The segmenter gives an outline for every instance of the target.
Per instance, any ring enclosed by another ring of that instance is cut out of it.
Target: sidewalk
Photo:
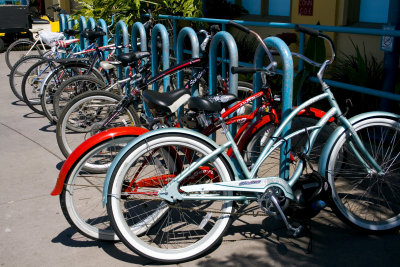
[[[121,243],[96,242],[82,236],[69,226],[62,213],[58,197],[50,196],[64,158],[58,148],[55,135],[55,127],[49,124],[47,119],[34,113],[13,95],[9,87],[8,76],[9,72],[2,53],[0,59],[0,143],[1,150],[0,161],[1,173],[0,192],[0,266],[134,266],[151,265],[155,263],[138,256],[129,250]],[[193,261],[171,266],[329,266],[400,266],[400,235],[396,234],[373,236],[367,236],[345,226],[332,213],[324,211],[312,222],[312,253],[307,253],[310,237],[306,236],[295,239],[288,236],[282,223],[272,218],[262,217],[243,216],[236,220],[225,236],[223,242],[213,251],[201,258]]]

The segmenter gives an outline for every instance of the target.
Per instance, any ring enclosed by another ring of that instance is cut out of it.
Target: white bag
[[[55,32],[44,31],[40,31],[39,34],[42,40],[47,44],[51,46],[53,46],[55,41],[62,40],[66,39],[63,33]]]

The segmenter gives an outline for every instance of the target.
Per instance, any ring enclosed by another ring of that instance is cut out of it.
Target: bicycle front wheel
[[[131,105],[117,112],[118,104],[123,98],[120,96],[109,92],[99,91],[90,91],[74,98],[63,110],[57,123],[56,132],[57,141],[60,149],[66,158],[73,150],[86,139],[102,130],[123,126],[140,126],[139,119],[135,110]],[[106,120],[110,120],[106,127],[103,126]]]
[[[36,55],[31,55],[33,56],[28,56],[20,59],[19,61],[15,63],[10,73],[10,76],[9,81],[11,89],[14,95],[20,100],[24,101],[22,94],[22,81],[25,74],[32,65],[44,59],[43,58],[43,57]]]
[[[38,45],[33,46],[34,42],[27,39],[22,39],[14,42],[10,45],[6,51],[5,56],[5,60],[8,67],[11,71],[17,61],[26,56],[37,55],[37,56],[41,56],[42,55],[42,51],[40,49]],[[18,73],[19,75],[23,75],[23,73]]]
[[[53,109],[57,117],[59,117],[61,113],[63,108],[76,96],[81,94],[85,92],[91,91],[100,90],[106,87],[106,83],[102,80],[92,75],[81,75],[73,77],[66,80],[62,83],[54,94],[53,99]]]
[[[375,172],[368,171],[360,161],[354,150],[356,146],[352,140],[349,130],[342,133],[337,139],[335,144],[332,148],[328,159],[326,175],[332,188],[333,210],[343,221],[352,226],[363,230],[379,232],[397,229],[400,225],[400,179],[400,126],[398,122],[392,119],[383,117],[370,117],[353,125],[354,129],[369,153],[382,168],[383,174],[379,174]]]
[[[56,64],[50,60],[43,60],[34,64],[28,69],[23,78],[21,88],[24,101],[28,106],[31,109],[35,112],[41,115],[44,115],[44,113],[41,109],[41,91],[43,83],[47,76],[56,66]]]
[[[215,149],[203,140],[185,134],[175,133],[167,133],[150,137],[135,145],[123,155],[114,169],[108,190],[107,210],[113,227],[120,239],[132,250],[145,257],[162,262],[176,262],[185,261],[196,257],[206,252],[218,242],[229,225],[232,208],[232,201],[210,200],[186,200],[170,205],[157,196],[159,190],[180,173],[185,170],[193,163],[210,154]],[[219,156],[212,159],[198,167],[180,183],[183,185],[203,183],[202,184],[231,180],[233,176],[229,165],[223,157]],[[210,192],[205,190],[206,194],[217,194],[220,192]],[[161,210],[165,213],[160,217]]]
[[[102,206],[102,193],[105,176],[108,168],[117,154],[128,142],[132,140],[136,136],[120,136],[122,137],[113,138],[97,145],[88,150],[73,166],[66,177],[63,190],[60,196],[60,202],[63,213],[68,222],[82,234],[90,238],[97,240],[109,240],[113,241],[118,239],[111,227],[106,211],[105,207]]]

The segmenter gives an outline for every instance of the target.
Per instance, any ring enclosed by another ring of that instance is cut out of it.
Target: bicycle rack
[[[131,35],[131,43],[132,51],[138,51],[137,40],[138,37],[137,36],[139,32],[140,40],[140,50],[143,51],[147,51],[147,39],[146,32],[144,26],[141,22],[135,22],[132,28]]]
[[[160,33],[162,44],[162,52],[163,66],[163,70],[165,70],[169,68],[169,40],[168,33],[164,25],[160,24],[156,24],[158,25],[155,25],[152,31],[151,41],[152,67],[152,73],[154,77],[158,72],[158,66],[157,47],[157,38]],[[164,92],[168,91],[168,90],[170,83],[170,77],[166,76],[163,80]],[[158,85],[159,84],[155,83],[152,85],[152,89],[157,91],[158,89]]]
[[[175,44],[177,65],[183,62],[184,56],[184,42],[186,37],[188,37],[190,41],[192,50],[192,58],[198,58],[200,55],[200,46],[198,38],[196,33],[193,29],[189,27],[184,27],[179,33]],[[177,88],[183,88],[184,84],[183,83],[184,76],[182,71],[177,72]],[[197,97],[198,93],[198,84],[193,86],[191,94]],[[183,114],[183,106],[178,111],[178,120]],[[198,71],[193,71],[194,76]]]
[[[102,38],[98,38],[97,42],[99,46],[104,46],[108,45],[108,30],[107,25],[104,19],[99,19],[97,23],[97,25],[101,27],[102,29],[106,34]],[[103,56],[103,60],[106,60],[108,56],[109,52],[108,51],[104,51]]]
[[[217,86],[217,53],[219,44],[223,42],[229,54],[229,93],[235,94],[237,97],[238,79],[238,74],[232,74],[231,67],[238,67],[238,51],[236,43],[232,35],[224,31],[219,31],[213,38],[210,45],[209,58],[209,95],[215,95]],[[229,129],[234,137],[236,133],[236,125],[230,125]],[[211,136],[215,141],[215,133]]]
[[[68,29],[72,29],[77,23],[78,25],[78,21],[74,19],[69,19],[68,22]],[[69,39],[74,39],[74,37],[72,36],[70,36]]]
[[[59,31],[62,32],[66,29],[66,18],[64,14],[59,14]]]
[[[91,16],[87,21],[87,26],[90,30],[94,30],[94,29],[96,25],[95,21]]]
[[[115,33],[114,42],[116,46],[122,45],[121,44],[121,37],[123,45],[129,45],[129,37],[128,30],[126,25],[124,21],[119,21],[116,26]],[[122,67],[118,66],[117,69],[118,76],[119,80],[124,78],[122,70]],[[116,56],[120,55],[121,53],[121,49],[116,49],[116,53],[115,51]],[[129,47],[125,47],[123,50],[124,54],[129,52]],[[125,73],[126,75],[126,70]]]
[[[85,17],[81,16],[78,21],[79,23],[79,28],[80,32],[82,32],[87,28],[87,24],[86,19]],[[80,43],[81,51],[83,51],[89,44],[88,40],[81,35],[83,34],[80,34]]]
[[[291,53],[287,45],[280,39],[276,37],[269,37],[263,40],[267,46],[273,47],[277,49],[281,56],[283,65],[282,99],[282,122],[286,117],[290,113],[292,109],[293,91],[293,62]],[[289,178],[289,155],[284,151],[290,151],[290,140],[287,140],[286,145],[284,144],[281,149],[280,172],[280,177],[285,178],[285,179]],[[266,53],[260,44],[256,51],[254,59],[254,63],[255,67],[259,68],[263,68],[263,63]],[[254,92],[258,92],[262,85],[260,73],[256,73],[254,81]],[[290,129],[290,123],[283,129],[282,136],[286,135]],[[255,106],[258,103],[254,103]]]

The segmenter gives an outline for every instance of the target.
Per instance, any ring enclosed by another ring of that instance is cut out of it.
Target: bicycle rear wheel
[[[6,51],[5,56],[5,60],[8,67],[11,71],[17,61],[24,57],[33,55],[40,56],[43,54],[41,50],[38,45],[33,46],[34,42],[27,39],[22,39],[16,41],[9,45],[8,49]],[[22,71],[21,73],[18,73],[19,75],[23,75]]]
[[[109,92],[101,91],[90,91],[75,97],[63,110],[57,123],[56,134],[58,146],[66,158],[73,150],[86,139],[102,130],[123,126],[140,126],[139,119],[135,110],[131,105],[117,112],[118,104],[123,98],[120,96]],[[111,120],[105,129],[101,128],[104,122],[109,119]],[[111,115],[116,116],[111,118]]]
[[[204,200],[186,200],[173,204],[168,204],[157,196],[157,192],[171,180],[187,168],[190,164],[212,152],[214,148],[203,140],[184,134],[168,133],[150,137],[140,142],[127,151],[118,162],[114,169],[108,190],[107,210],[113,227],[120,239],[131,249],[142,256],[155,260],[169,263],[184,261],[197,257],[212,248],[220,239],[229,226],[232,209],[232,201]],[[212,183],[218,181],[230,181],[233,176],[229,165],[222,156],[211,159],[190,174],[181,184],[185,185],[201,183]],[[163,216],[159,216],[161,203],[165,204],[168,209]],[[220,192],[205,192],[206,194],[218,193]]]
[[[333,203],[332,208],[339,218],[348,224],[359,229],[374,232],[378,232],[389,231],[400,227],[400,150],[400,126],[398,122],[392,119],[383,117],[376,116],[365,119],[352,125],[369,153],[382,168],[383,174],[379,174],[373,171],[368,171],[360,161],[352,148],[356,146],[352,141],[350,131],[345,131],[337,138],[335,143],[330,152],[327,163],[326,176],[332,188],[332,195]]]

